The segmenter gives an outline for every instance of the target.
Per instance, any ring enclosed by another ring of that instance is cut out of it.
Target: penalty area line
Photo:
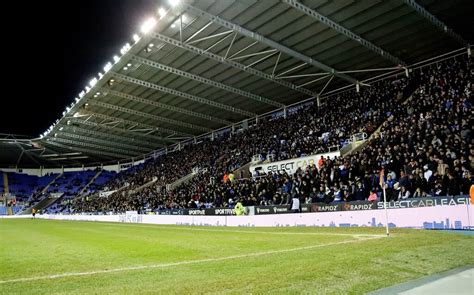
[[[168,263],[147,265],[124,267],[112,269],[108,269],[84,272],[70,272],[48,275],[32,277],[20,278],[8,280],[1,280],[0,284],[16,283],[55,279],[70,277],[89,276],[100,274],[114,273],[131,271],[151,269],[164,268],[177,266],[198,264],[211,263],[230,260],[253,257],[258,257],[268,255],[285,253],[308,250],[323,247],[337,245],[354,243],[383,238],[379,236],[380,237],[375,237],[359,238],[351,240],[329,243],[306,246],[279,250],[271,250],[244,254],[213,258],[183,261]]]

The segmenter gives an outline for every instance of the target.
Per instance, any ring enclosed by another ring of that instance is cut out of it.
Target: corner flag
[[[379,184],[382,189],[384,186],[385,181],[384,180],[384,171],[383,167],[380,171],[379,176]]]
[[[380,186],[383,190],[384,202],[384,207],[386,219],[386,232],[387,236],[389,236],[388,219],[387,205],[386,196],[385,184],[384,177],[384,171],[383,167],[380,171],[379,178],[379,182]]]

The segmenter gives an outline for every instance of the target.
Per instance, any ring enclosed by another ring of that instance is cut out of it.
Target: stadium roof
[[[332,1],[312,0],[298,1],[292,0],[270,1],[244,0],[228,1],[194,0],[170,0],[157,9],[155,17],[146,21],[139,32],[102,68],[98,67],[100,72],[63,112],[63,116],[38,138],[32,139],[4,136],[1,142],[0,165],[35,166],[41,165],[50,166],[100,163],[142,157],[146,153],[270,112],[309,98],[321,100],[338,90],[350,87],[364,87],[370,85],[368,78],[397,71],[404,71],[404,67],[449,51],[468,46],[468,41],[451,29],[450,23],[469,22],[470,17],[467,1],[362,1],[344,0]]]

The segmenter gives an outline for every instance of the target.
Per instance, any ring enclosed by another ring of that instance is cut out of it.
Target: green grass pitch
[[[159,226],[153,225],[19,219],[11,220],[0,219],[0,294],[142,294],[161,293],[166,294],[213,293],[240,294],[244,293],[299,294],[347,293],[359,294],[465,265],[474,263],[474,237],[433,231],[395,229],[390,237],[384,237],[384,228],[237,228]]]

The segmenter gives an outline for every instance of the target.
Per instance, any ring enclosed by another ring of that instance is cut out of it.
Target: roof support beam
[[[255,56],[262,55],[270,53],[275,53],[279,52],[275,49],[269,49],[271,50],[267,50],[255,53],[252,53],[244,55],[231,58],[232,60],[243,59]]]
[[[184,114],[206,120],[222,124],[226,126],[233,124],[232,122],[208,115],[173,106],[157,102],[152,100],[146,99],[128,94],[113,90],[105,88],[101,88],[101,92],[106,93],[118,97],[145,104],[154,106],[159,108],[181,113]]]
[[[427,19],[434,25],[438,27],[444,32],[460,43],[464,46],[468,46],[468,42],[450,28],[445,24],[424,8],[420,5],[414,0],[404,0],[407,5],[408,5],[415,10],[418,14]]]
[[[204,104],[242,115],[248,117],[254,117],[257,115],[251,112],[240,109],[227,105],[196,96],[176,90],[155,84],[145,81],[123,75],[122,74],[114,73],[114,77],[132,83],[173,95],[184,98]]]
[[[281,0],[285,3],[296,9],[301,12],[313,18],[329,27],[334,30],[359,43],[374,52],[388,60],[397,65],[407,64],[399,58],[393,55],[379,47],[367,40],[356,34],[350,30],[342,26],[316,11],[310,8],[295,0]]]
[[[118,153],[126,155],[135,156],[142,153],[136,151],[132,151],[128,149],[124,149],[113,146],[119,146],[121,145],[114,142],[103,140],[98,139],[94,139],[88,136],[79,135],[77,134],[64,132],[60,132],[55,134],[55,138],[62,138],[64,137],[74,139],[76,142],[76,144],[82,144],[89,147],[94,148],[102,149],[110,151],[114,151]]]
[[[218,33],[217,33],[213,35],[207,36],[190,42],[186,41],[186,43],[192,44],[207,40],[213,38],[225,35],[228,35],[232,33],[232,32],[230,29],[229,31]]]
[[[321,96],[324,91],[330,83],[334,77],[335,76],[331,76],[330,78],[326,83],[319,93],[318,96],[318,97]]]
[[[298,85],[302,87],[313,83],[314,83],[318,81],[323,80],[330,76],[331,75],[327,75],[325,76],[311,80],[300,85]],[[333,77],[332,75],[331,77]]]
[[[195,37],[203,31],[208,27],[213,24],[211,23],[213,22],[208,22],[207,24],[200,29],[195,33],[189,37],[189,38],[184,41],[185,43],[189,42]]]
[[[106,135],[111,135],[107,131],[120,133],[124,135],[122,138],[127,138],[128,140],[143,146],[147,146],[151,148],[156,148],[164,145],[158,145],[153,142],[162,140],[161,138],[153,136],[149,136],[121,128],[108,126],[90,121],[81,120],[79,119],[72,118],[70,119],[73,123],[93,127],[99,128],[105,131],[101,132]],[[134,137],[140,137],[140,140]],[[121,136],[116,136],[119,137]]]
[[[107,145],[111,145],[115,147],[120,147],[131,150],[134,150],[141,153],[145,153],[149,152],[154,148],[146,148],[140,145],[135,141],[132,142],[137,144],[133,145],[129,144],[123,142],[126,141],[131,142],[132,140],[122,136],[118,136],[113,134],[95,131],[94,130],[86,129],[74,126],[68,126],[63,129],[74,132],[78,131],[79,132],[92,135],[92,136],[96,136],[99,138],[90,138],[89,142],[90,141],[95,143]],[[99,139],[101,138],[111,139],[114,141]],[[69,132],[60,132],[58,133],[72,134]]]
[[[185,50],[194,54],[203,56],[207,58],[226,65],[243,71],[250,74],[266,80],[271,81],[275,83],[298,92],[314,97],[318,94],[307,89],[303,88],[299,88],[294,84],[287,81],[277,80],[273,76],[240,63],[230,60],[226,58],[197,47],[187,44],[183,43],[178,40],[172,38],[158,33],[154,33],[153,37],[158,40],[174,46]]]
[[[245,67],[251,67],[259,63],[260,63],[265,60],[278,53],[279,53],[279,52],[275,50],[275,51],[261,58],[256,61],[255,61]]]
[[[123,123],[132,126],[143,128],[148,130],[152,130],[156,132],[160,132],[165,133],[174,134],[177,132],[172,130],[165,128],[153,126],[148,124],[140,123],[133,121],[119,118],[110,116],[104,114],[88,111],[87,112],[87,113],[95,117],[100,119],[111,120],[118,120]],[[152,138],[161,142],[176,143],[176,141],[172,140],[169,139],[164,137],[151,135],[147,135],[147,137]],[[132,132],[138,135],[145,135],[141,133],[140,133],[136,130],[134,130],[128,129],[129,132]],[[116,128],[118,127],[113,127]]]
[[[213,48],[226,40],[234,34],[227,34],[226,36],[217,41],[213,44],[205,49],[206,51],[210,51]]]
[[[62,157],[75,156],[79,156],[83,153],[77,152],[73,152],[71,153],[62,153],[48,154],[42,155],[42,158],[57,157]]]
[[[55,141],[68,145],[66,147],[76,151],[81,151],[85,153],[95,153],[99,152],[101,154],[109,156],[116,158],[131,158],[131,155],[128,153],[124,153],[115,151],[115,149],[111,149],[98,145],[91,144],[87,143],[79,142],[76,140],[72,140],[63,138],[55,137],[50,137],[47,143],[51,143]],[[79,149],[78,146],[84,147]]]
[[[16,165],[18,166],[20,162],[23,155],[24,154],[26,154],[28,157],[29,158],[37,164],[40,165],[40,163],[33,157],[35,156],[30,155],[30,153],[23,148],[19,142],[16,142],[16,144],[22,151],[17,161]]]
[[[70,144],[75,142],[70,140],[51,137],[46,141],[42,141],[46,145],[50,145],[70,150],[80,151],[85,154],[89,154],[103,156],[110,158],[128,158],[128,156],[116,154],[116,153],[107,152],[95,150],[91,150],[86,148],[76,147],[72,147]]]
[[[123,112],[139,116],[145,118],[163,122],[174,125],[184,127],[190,129],[202,131],[207,132],[211,131],[211,129],[204,127],[171,119],[158,116],[143,112],[138,111],[131,109],[98,101],[90,100],[89,104],[103,107]],[[168,133],[177,133],[175,131]]]
[[[245,50],[249,49],[254,46],[258,44],[258,42],[256,41],[252,43],[236,52],[230,56],[229,55],[228,59],[233,60],[234,60],[236,56],[237,56],[241,53],[247,51]]]
[[[299,68],[303,67],[307,65],[306,63],[303,63],[286,70],[283,72],[276,75],[276,78],[282,78],[280,77]],[[319,73],[322,75],[327,75],[327,73],[325,72],[323,73]]]
[[[249,30],[238,25],[206,12],[194,7],[190,5],[187,5],[187,9],[197,15],[205,18],[215,23],[237,32],[242,35],[255,40],[270,47],[274,48],[284,53],[302,61],[306,63],[316,67],[326,72],[334,75],[353,84],[357,84],[357,80],[345,74],[342,74],[333,68],[309,57],[292,49],[267,38],[255,32]]]
[[[200,82],[235,94],[245,97],[249,98],[256,101],[274,106],[278,108],[284,107],[284,104],[279,103],[272,100],[249,92],[229,86],[225,84],[218,82],[184,71],[156,62],[136,56],[134,56],[130,59],[164,71],[177,75]]]

